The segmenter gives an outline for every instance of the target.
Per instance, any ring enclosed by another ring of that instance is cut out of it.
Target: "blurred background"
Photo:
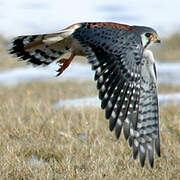
[[[107,0],[98,0],[100,1],[93,0],[85,2],[84,0],[68,1],[61,1],[55,0],[51,2],[47,0],[28,0],[30,1],[16,0],[12,1],[8,0],[4,1],[0,0],[0,46],[1,54],[0,59],[1,69],[25,65],[15,61],[9,56],[7,54],[7,41],[16,36],[30,34],[57,32],[61,29],[78,22],[97,21],[103,21],[116,22],[133,25],[141,25],[153,27],[158,33],[162,41],[161,45],[155,45],[152,50],[153,50],[157,62],[164,62],[160,66],[159,73],[162,72],[159,78],[159,82],[169,83],[180,82],[179,78],[176,77],[180,75],[179,64],[167,64],[167,62],[178,62],[180,59],[180,53],[179,49],[180,45],[180,38],[179,34],[180,30],[179,12],[180,0],[173,0],[172,3],[167,0],[158,0],[160,1],[153,0],[149,2],[142,0],[134,1],[136,0],[128,0],[124,1],[112,0],[111,2]],[[13,69],[11,78],[8,71],[8,77],[4,74],[0,74],[0,83],[3,82],[7,84],[15,83],[19,80],[20,82],[39,78],[45,79],[55,74],[54,70],[55,66],[50,66],[46,69],[41,69],[44,73],[33,70],[29,69],[30,75],[27,70],[19,69]],[[86,70],[82,72],[73,71],[74,73],[70,77],[88,77]],[[76,75],[83,73],[87,75],[81,76]],[[63,77],[69,76],[68,72],[66,76],[63,73]],[[94,76],[91,72],[89,76]],[[176,79],[172,82],[172,78]],[[85,60],[80,62],[86,62]],[[22,75],[23,71],[25,75]],[[18,77],[18,80],[14,79]],[[3,81],[5,77],[6,81]]]
[[[2,156],[0,163],[0,173],[4,179],[26,179],[30,177],[37,179],[43,179],[50,174],[55,179],[60,179],[66,177],[71,179],[76,178],[92,176],[97,179],[103,179],[106,175],[110,179],[129,178],[142,179],[142,177],[156,179],[177,179],[180,167],[179,142],[180,125],[179,120],[180,112],[179,108],[180,96],[180,0],[153,0],[149,1],[141,0],[70,0],[72,1],[64,0],[0,0],[0,99],[1,103],[0,110],[0,137],[1,141],[0,146],[0,152]],[[84,58],[78,58],[72,64],[60,77],[56,78],[56,70],[59,66],[55,63],[45,67],[33,67],[23,62],[16,61],[18,59],[7,54],[8,41],[15,36],[33,34],[57,32],[61,29],[78,22],[86,22],[89,21],[106,21],[132,25],[140,25],[149,26],[155,29],[158,33],[162,43],[151,47],[156,60],[158,76],[159,96],[159,100],[161,107],[161,121],[160,130],[167,133],[161,134],[164,144],[162,144],[163,156],[157,165],[159,169],[158,172],[154,171],[143,171],[140,169],[132,168],[135,161],[129,161],[130,153],[126,148],[128,143],[124,144],[124,153],[122,147],[122,142],[111,144],[115,140],[113,134],[108,131],[108,123],[104,119],[104,112],[97,108],[100,104],[97,98],[96,84],[93,80],[94,73]],[[75,106],[78,109],[69,111],[64,109],[64,106],[69,107]],[[84,104],[89,105],[88,109],[81,110]],[[87,156],[87,150],[91,149],[91,154]],[[120,156],[116,154],[126,155],[119,160]],[[129,167],[129,177],[127,171],[127,167]],[[58,172],[62,171],[62,177]],[[80,157],[79,152],[83,152]],[[108,167],[103,167],[104,163]],[[93,150],[97,147],[97,151]],[[39,169],[37,170],[34,165]]]
[[[82,98],[82,93],[77,93],[75,97],[73,92],[68,94],[70,101],[65,102],[65,104],[73,104],[99,102],[97,98],[89,99],[92,95],[97,94],[93,80],[94,71],[92,73],[90,66],[84,58],[78,57],[72,66],[70,66],[60,77],[55,78],[58,66],[55,62],[46,67],[37,67],[35,68],[25,62],[18,62],[17,59],[7,54],[8,42],[11,38],[22,35],[57,32],[61,29],[78,22],[97,21],[118,22],[124,24],[149,26],[155,29],[158,33],[162,43],[157,45],[155,44],[152,48],[156,61],[157,66],[159,90],[160,94],[159,99],[160,102],[164,102],[176,100],[180,101],[180,62],[180,20],[179,22],[180,15],[179,10],[180,4],[180,0],[174,0],[171,2],[167,0],[152,0],[149,2],[142,0],[128,0],[124,1],[114,0],[96,0],[86,1],[82,0],[70,1],[62,1],[56,0],[52,1],[44,0],[31,0],[27,1],[23,0],[0,0],[0,85],[4,87],[14,87],[20,84],[23,85],[29,85],[35,83],[39,83],[40,90],[43,82],[47,88],[51,89],[49,83],[52,82],[58,87],[59,83],[64,83],[69,84],[69,81],[80,80],[83,82],[88,82],[93,84],[93,93],[88,91],[86,95],[83,93],[87,99],[79,100],[71,102],[72,98],[78,97]],[[67,95],[63,94],[60,98],[57,94],[52,103],[52,106],[57,108],[63,103],[60,99],[60,105],[57,98],[64,99]],[[72,92],[75,87],[71,88]],[[31,92],[31,90],[26,91]]]
[[[0,44],[1,52],[4,46],[7,46],[7,40],[19,35],[33,34],[44,33],[57,32],[61,29],[78,22],[97,21],[110,21],[133,25],[141,25],[153,27],[158,33],[162,41],[161,45],[156,46],[152,49],[155,55],[156,60],[165,62],[166,61],[179,61],[180,57],[180,53],[179,49],[180,45],[180,38],[179,34],[180,30],[179,12],[180,0],[173,0],[172,3],[167,0],[152,0],[149,2],[142,0],[128,0],[124,1],[114,0],[110,1],[106,0],[93,0],[85,2],[84,0],[68,1],[62,0],[64,1],[55,0],[51,2],[47,0],[31,0],[27,1],[23,0],[0,0],[0,35],[1,39]],[[0,63],[4,64],[0,67],[6,66],[10,63],[13,67],[14,62],[2,59]],[[0,58],[6,55],[3,54]],[[175,71],[179,72],[178,69]]]
[[[152,0],[149,2],[142,0],[128,0],[124,1],[114,0],[110,1],[106,0],[97,0],[86,1],[82,0],[70,1],[61,0],[63,1],[56,0],[52,1],[44,0],[13,0],[15,1],[7,0],[0,0],[0,17],[1,21],[0,23],[1,27],[0,31],[3,35],[8,36],[13,36],[22,34],[41,33],[57,31],[62,28],[74,23],[80,22],[91,21],[113,21],[121,23],[136,25],[142,25],[154,27],[159,32],[161,36],[166,36],[176,31],[180,28],[179,13],[180,0],[169,1],[167,0],[158,0],[160,1]]]

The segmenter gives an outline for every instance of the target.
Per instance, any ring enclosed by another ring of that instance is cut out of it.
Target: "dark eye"
[[[145,36],[149,38],[151,35],[151,33],[146,33]]]

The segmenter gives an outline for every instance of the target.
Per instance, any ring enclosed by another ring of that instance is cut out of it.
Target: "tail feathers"
[[[10,42],[9,52],[12,54],[16,55],[18,57],[22,60],[26,60],[30,63],[34,64],[35,65],[47,65],[60,58],[60,56],[67,52],[68,48],[68,46],[64,44],[64,41],[61,37],[61,41],[57,34],[54,34],[53,41],[48,42],[47,40],[49,36],[50,35],[34,35],[24,36],[20,36],[14,39]]]

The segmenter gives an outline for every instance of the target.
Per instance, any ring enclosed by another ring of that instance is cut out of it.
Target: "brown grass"
[[[173,93],[180,92],[180,85],[176,85],[170,84],[172,85],[159,85],[158,90],[158,92],[163,94],[164,93]]]
[[[0,110],[1,114],[0,119],[0,151],[1,155],[0,168],[1,179],[150,179],[177,179],[180,175],[180,138],[179,134],[180,130],[180,126],[179,122],[180,112],[178,105],[164,105],[161,109],[161,121],[160,125],[161,135],[161,144],[162,158],[155,158],[155,166],[153,170],[146,164],[145,168],[141,168],[139,162],[132,159],[131,151],[123,137],[118,140],[114,137],[114,133],[111,133],[108,129],[108,122],[104,117],[104,113],[101,109],[94,107],[86,107],[78,109],[72,108],[65,108],[57,110],[52,110],[51,105],[61,98],[62,99],[96,95],[95,85],[90,82],[84,83],[66,82],[60,83],[49,81],[50,82],[24,84],[14,87],[2,87],[0,92],[1,102]],[[34,163],[32,157],[38,158]]]
[[[76,82],[72,81],[64,82],[59,82],[51,80],[46,82],[35,82],[23,84],[13,87],[1,87],[0,96],[1,103],[0,108],[0,169],[1,179],[99,179],[114,179],[112,180],[121,179],[179,179],[180,175],[180,125],[179,121],[180,113],[180,109],[178,104],[165,105],[161,106],[160,134],[161,138],[161,158],[155,158],[155,166],[152,170],[146,162],[145,168],[141,168],[139,162],[132,159],[132,152],[123,136],[117,141],[113,133],[108,130],[108,122],[104,117],[104,113],[101,109],[96,107],[72,108],[63,108],[55,111],[50,107],[60,99],[85,97],[97,95],[94,82]],[[2,70],[19,65],[16,61],[6,54],[4,49],[0,51],[0,70]],[[180,88],[176,86],[159,86],[159,92],[172,92],[179,91]]]

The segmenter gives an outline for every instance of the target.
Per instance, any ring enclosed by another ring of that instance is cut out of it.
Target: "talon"
[[[61,59],[58,61],[58,63],[60,66],[60,68],[56,71],[58,72],[57,76],[59,76],[69,65],[71,61],[68,60],[70,59],[63,59],[65,58]]]
[[[61,59],[58,61],[57,62],[60,66],[61,67],[57,70],[58,74],[55,76],[59,76],[61,73],[62,75],[62,73],[69,65],[75,56],[75,54],[70,54],[72,55],[68,58],[70,59],[64,59],[66,58]]]

